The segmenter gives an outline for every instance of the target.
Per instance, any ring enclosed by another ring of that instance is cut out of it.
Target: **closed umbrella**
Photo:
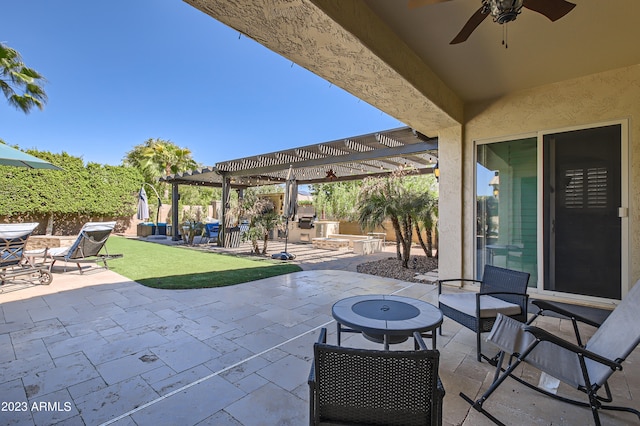
[[[45,169],[62,170],[61,168],[41,159],[13,148],[0,142],[0,165],[4,165],[21,167],[25,167],[37,169]]]
[[[289,231],[288,224],[290,219],[293,220],[297,213],[297,208],[298,186],[296,178],[291,167],[290,168],[287,177],[285,189],[285,196],[284,200],[283,213],[286,218],[285,243],[285,248],[283,252],[271,256],[275,258],[283,260],[293,260],[296,256],[287,252],[288,244],[288,235]]]
[[[288,219],[292,220],[296,217],[298,207],[297,203],[298,191],[298,186],[296,178],[291,168],[290,168],[288,173],[285,190],[284,209],[285,207],[284,213]]]
[[[149,218],[149,208],[147,196],[145,189],[142,186],[138,195],[137,216],[136,216],[138,220],[145,220]]]
[[[158,225],[160,209],[162,204],[161,199],[156,189],[150,184],[145,182],[142,185],[138,195],[138,206],[136,218],[140,220],[145,220],[150,218],[149,207],[147,195],[145,189],[144,190],[145,185],[149,186],[153,191],[157,197],[157,207],[156,220],[153,232],[153,237],[162,238],[166,238],[166,235],[160,235],[159,224]]]

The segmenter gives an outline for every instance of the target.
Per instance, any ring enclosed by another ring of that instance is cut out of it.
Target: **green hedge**
[[[63,171],[51,170],[40,170],[16,167],[0,166],[0,216],[9,217],[31,215],[47,215],[60,216],[67,215],[124,217],[133,215],[136,210],[137,200],[136,195],[144,179],[137,169],[131,167],[102,165],[95,163],[84,164],[82,158],[70,156],[66,153],[56,154],[34,150],[25,151],[60,167]]]

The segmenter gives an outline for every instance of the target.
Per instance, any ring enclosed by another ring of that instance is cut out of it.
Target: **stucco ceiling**
[[[453,0],[409,10],[407,0],[365,0],[365,2],[465,103],[498,97],[506,93],[640,63],[640,48],[636,45],[640,39],[640,0],[570,0],[577,6],[568,14],[554,23],[537,12],[526,9],[513,22],[506,24],[508,49],[502,45],[504,25],[495,24],[488,16],[466,42],[456,45],[449,44],[470,17],[480,6],[481,0]]]
[[[410,10],[405,0],[183,0],[188,3],[325,79],[430,137],[438,136],[440,131],[465,123],[465,108],[469,103],[485,101],[517,91],[640,63],[640,50],[636,45],[640,37],[640,0],[571,0],[578,5],[569,14],[554,22],[526,8],[514,22],[508,24],[508,49],[502,45],[504,26],[485,19],[466,42],[456,45],[449,44],[469,18],[481,6],[481,0],[452,0]]]

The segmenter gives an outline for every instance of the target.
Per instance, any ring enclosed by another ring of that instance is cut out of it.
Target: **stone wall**
[[[373,232],[383,234],[385,234],[385,241],[395,241],[396,239],[395,232],[390,221],[384,221],[384,230],[382,227],[378,227],[371,231],[363,231],[359,224],[357,222],[347,221],[340,221],[339,230],[340,228],[340,234],[363,235],[368,235],[369,232]],[[420,244],[414,229],[412,240],[413,244]],[[434,232],[433,239],[434,250],[438,248],[436,236]],[[423,229],[422,234],[423,240],[426,245],[426,234]]]

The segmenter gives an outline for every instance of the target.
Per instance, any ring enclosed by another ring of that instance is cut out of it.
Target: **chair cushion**
[[[521,309],[519,305],[502,300],[492,296],[480,296],[480,318],[494,318],[499,313],[509,316],[517,315],[521,313]],[[462,293],[460,294],[441,294],[439,297],[439,303],[470,316],[475,317],[476,313],[476,293]]]
[[[53,247],[55,248],[50,248],[48,251],[48,255],[52,257],[57,256],[63,256],[69,251],[70,247]]]

